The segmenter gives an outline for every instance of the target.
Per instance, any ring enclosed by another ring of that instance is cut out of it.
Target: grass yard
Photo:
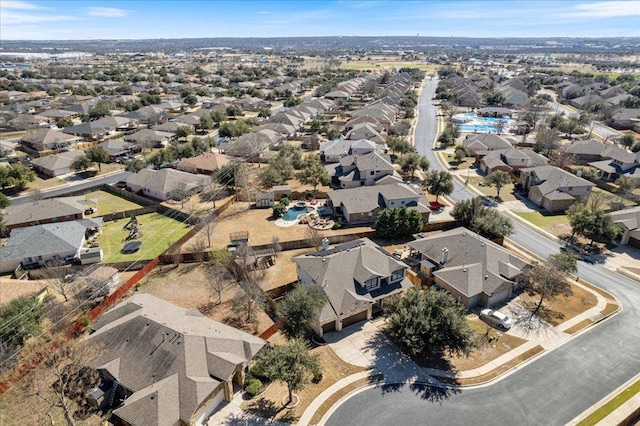
[[[46,178],[46,179],[37,175],[33,181],[28,183],[25,192],[26,194],[30,190],[39,189],[37,190],[42,190],[66,184],[66,182],[56,177]]]
[[[98,211],[93,216],[103,216],[112,213],[135,209],[143,207],[140,205],[105,191],[95,191],[85,195],[85,199],[96,199],[98,203]]]
[[[602,406],[586,418],[581,421],[577,426],[592,426],[597,424],[611,413],[640,392],[640,379],[625,389],[608,402]]]
[[[485,195],[491,197],[495,197],[497,192],[495,187],[491,187],[484,185],[480,187],[480,182],[484,182],[484,177],[480,176],[471,176],[469,179],[469,183]],[[514,186],[512,183],[501,188],[500,197],[503,202],[516,201],[517,199],[513,194]]]
[[[174,242],[187,233],[190,227],[182,222],[169,218],[157,213],[152,213],[137,217],[140,224],[143,235],[138,239],[144,243],[138,252],[130,254],[122,254],[121,250],[124,244],[126,238],[129,234],[128,230],[123,230],[123,226],[127,223],[129,219],[122,219],[104,223],[102,233],[98,238],[98,243],[103,248],[104,254],[104,263],[111,263],[128,261],[152,259],[164,251]]]
[[[544,214],[538,211],[532,212],[522,212],[514,211],[512,212],[521,217],[527,221],[532,223],[542,228],[548,228],[553,226],[566,224],[569,222],[568,218],[566,214],[557,214],[559,215]]]
[[[556,326],[572,318],[593,307],[597,304],[597,298],[592,292],[576,285],[571,284],[573,295],[568,297],[560,296],[550,299],[543,300],[543,306],[538,312],[538,316],[555,327]],[[520,297],[520,303],[528,310],[533,311],[537,306],[539,299],[539,295],[530,295],[524,292]]]

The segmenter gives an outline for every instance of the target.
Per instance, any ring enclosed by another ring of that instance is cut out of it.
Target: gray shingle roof
[[[167,195],[178,189],[182,189],[188,192],[205,185],[211,180],[208,176],[193,174],[172,169],[166,168],[167,169],[156,170],[144,169],[132,175],[126,180],[127,184],[132,184],[137,185],[158,193]]]
[[[294,257],[297,266],[303,270],[313,279],[315,284],[321,287],[329,300],[320,313],[320,322],[331,319],[337,314],[345,313],[357,305],[372,303],[377,299],[403,290],[412,286],[406,278],[395,284],[387,285],[382,285],[379,291],[370,293],[360,284],[372,277],[387,277],[397,270],[406,270],[407,266],[394,258],[377,245],[367,238],[364,238],[339,245],[331,249]]]
[[[365,186],[355,188],[336,190],[328,193],[329,198],[335,207],[343,205],[350,214],[370,212],[378,208],[391,208],[386,205],[385,200],[390,201],[395,200],[412,198],[416,201],[405,205],[411,210],[415,209],[421,212],[429,211],[428,202],[423,193],[414,190],[406,184],[395,183],[397,184]]]
[[[104,344],[105,348],[92,363],[95,368],[108,370],[120,384],[135,392],[114,414],[135,425],[174,425],[181,421],[188,424],[196,411],[219,385],[223,381],[228,381],[236,370],[245,366],[267,342],[262,339],[205,317],[197,311],[179,307],[149,294],[137,294],[107,313],[94,324],[95,331],[89,341]]]
[[[443,248],[448,248],[448,258],[446,264],[434,274],[465,295],[471,297],[480,293],[490,295],[507,281],[511,281],[523,271],[528,265],[523,259],[511,253],[497,244],[465,228],[461,227],[437,235],[409,242],[409,246],[426,256],[432,263],[441,265]]]
[[[83,196],[78,196],[74,197],[65,197],[46,199],[27,203],[8,206],[5,210],[5,221],[8,226],[25,223],[33,223],[57,217],[68,216],[72,216],[84,213],[87,206]]]

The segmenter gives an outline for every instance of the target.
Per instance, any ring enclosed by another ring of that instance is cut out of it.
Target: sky
[[[452,1],[370,1],[348,0],[319,1],[303,0],[230,1],[221,0],[197,1],[185,0],[179,1],[157,0],[115,1],[0,0],[0,40],[138,39],[157,38],[341,36],[374,36],[395,35],[399,36],[484,37],[591,37],[640,36],[640,1]]]

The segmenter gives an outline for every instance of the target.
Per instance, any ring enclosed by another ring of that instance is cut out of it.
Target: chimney
[[[329,241],[326,237],[322,239],[322,250],[328,250],[329,248]]]
[[[444,265],[445,265],[448,259],[448,253],[449,251],[446,247],[442,249],[442,259],[441,264]]]

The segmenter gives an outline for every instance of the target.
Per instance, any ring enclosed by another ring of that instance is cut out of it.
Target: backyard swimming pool
[[[287,221],[293,221],[297,219],[297,217],[303,214],[312,212],[314,209],[313,207],[309,207],[301,208],[291,207],[293,208],[289,208],[282,218],[283,219]]]
[[[458,129],[462,132],[483,133],[507,133],[516,121],[506,116],[502,118],[484,117],[479,116],[475,113],[455,114],[452,118],[453,123],[457,125]],[[498,125],[502,122],[502,126]]]

